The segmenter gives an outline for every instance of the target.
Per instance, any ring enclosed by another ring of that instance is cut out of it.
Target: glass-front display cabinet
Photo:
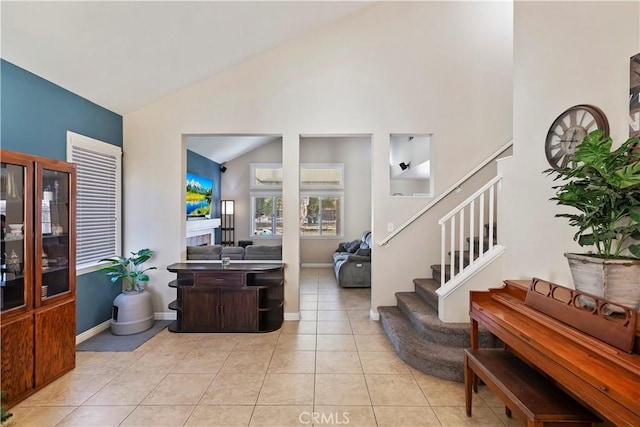
[[[36,166],[35,205],[35,218],[40,220],[35,222],[35,254],[34,258],[35,268],[36,293],[35,298],[36,306],[43,305],[58,300],[58,296],[68,295],[73,289],[75,273],[75,239],[71,239],[73,232],[70,219],[76,216],[71,202],[72,186],[72,169],[68,163],[51,161],[39,161]]]
[[[0,284],[1,309],[0,318],[0,357],[2,364],[0,383],[5,394],[3,403],[10,407],[75,367],[76,310],[75,305],[75,184],[76,176],[74,164],[0,149],[0,213],[2,221]]]
[[[33,240],[25,237],[33,234],[32,224],[33,170],[33,162],[21,156],[17,156],[12,153],[3,153],[1,160],[0,173],[0,216],[2,224],[0,229],[1,237],[0,241],[1,245],[0,288],[1,310],[3,314],[24,312],[30,308],[32,299],[31,293],[33,285],[32,276],[32,264]]]

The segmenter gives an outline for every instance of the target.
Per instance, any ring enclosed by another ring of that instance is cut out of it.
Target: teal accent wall
[[[222,175],[220,169],[220,164],[187,149],[187,171],[200,176],[211,179],[213,183],[211,214],[211,218],[218,218],[221,214],[221,179]],[[215,232],[215,243],[218,244],[221,242],[221,232],[219,228]]]
[[[66,161],[66,134],[68,130],[121,147],[123,146],[123,121],[121,116],[46,80],[5,60],[0,60],[0,146],[4,149]],[[111,318],[112,300],[121,292],[120,286],[111,284],[102,273],[94,272],[77,277],[76,334],[79,334]]]

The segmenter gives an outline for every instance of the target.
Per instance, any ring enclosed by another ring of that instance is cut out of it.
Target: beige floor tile
[[[277,349],[274,353],[269,366],[267,373],[308,373],[313,374],[315,366],[315,351],[304,351],[280,350]]]
[[[298,427],[306,425],[311,426],[312,424],[305,422],[308,418],[308,414],[312,414],[313,410],[311,405],[299,406],[284,406],[256,406],[251,417],[250,426],[281,427],[287,427],[294,426]]]
[[[318,322],[325,321],[339,321],[344,322],[349,321],[348,315],[346,311],[334,310],[322,310],[318,312]]]
[[[126,352],[76,352],[76,367],[73,372],[92,375],[97,374],[113,375],[123,371],[142,357],[144,353]]]
[[[302,320],[298,321],[285,321],[280,329],[281,333],[280,339],[283,335],[292,334],[298,334],[311,335],[316,334],[316,321],[311,321]]]
[[[433,407],[433,409],[440,422],[443,427],[462,427],[466,426],[475,427],[504,427],[504,425],[493,411],[488,407],[474,407],[472,413],[472,417],[467,417],[466,415],[464,406],[458,407]]]
[[[262,334],[248,334],[243,338],[239,340],[233,350],[273,350],[278,340],[280,334],[279,330],[274,333]]]
[[[300,304],[300,310],[303,311],[314,311],[318,310],[318,302],[316,301],[301,301]]]
[[[316,349],[319,351],[357,351],[355,340],[353,335],[324,335],[318,334],[316,340]]]
[[[98,392],[85,402],[86,405],[114,406],[117,405],[138,405],[164,378],[167,374],[159,373],[132,373],[126,372],[120,374]]]
[[[350,322],[358,322],[371,321],[370,318],[370,311],[368,310],[349,310],[348,308],[347,312],[349,317]]]
[[[131,363],[125,370],[125,372],[132,373],[168,373],[175,367],[177,363],[185,357],[188,352],[182,353],[175,353],[163,351],[150,351],[143,354],[135,363]]]
[[[193,337],[192,334],[187,335],[188,339],[179,339],[172,337],[167,338],[161,341],[158,341],[147,349],[147,351],[159,352],[177,354],[184,356],[194,348],[198,342],[197,337]],[[181,337],[186,335],[180,334],[175,337]]]
[[[335,374],[342,373],[349,373],[362,374],[363,370],[358,352],[318,351],[316,353],[316,373],[331,373]]]
[[[203,338],[197,342],[195,346],[192,350],[197,350],[202,349],[218,351],[229,351],[235,348],[235,346],[240,339],[239,337],[231,336],[212,336],[206,333]]]
[[[385,351],[394,352],[393,348],[386,335],[353,335],[357,346],[357,350],[366,352],[377,351]]]
[[[315,404],[319,406],[332,406],[339,405],[343,406],[362,405],[371,405],[371,402],[363,374],[316,374],[315,395]]]
[[[126,427],[141,427],[145,426],[154,427],[164,427],[183,426],[193,411],[194,406],[138,406],[119,426]]]
[[[318,290],[317,285],[303,285],[305,284],[301,285],[299,289],[300,295],[318,295]]]
[[[411,373],[407,364],[398,357],[397,354],[389,352],[359,352],[361,362],[365,374],[399,374],[410,375]]]
[[[219,371],[221,373],[265,373],[267,369],[273,352],[271,351],[259,350],[255,351],[249,350],[233,350]]]
[[[303,321],[311,321],[316,322],[317,320],[317,311],[315,310],[301,310],[300,313],[300,320]]]
[[[267,374],[258,398],[257,405],[313,405],[314,393],[314,374]]]
[[[319,293],[317,302],[336,302],[343,303],[342,296],[339,292],[332,293],[334,292],[329,293],[321,292],[323,293]]]
[[[426,381],[422,379],[417,381],[424,393],[431,406],[465,406],[465,397],[464,384],[439,379],[437,380]],[[474,395],[472,401],[473,406],[486,406],[484,400],[476,395]]]
[[[80,406],[61,421],[56,427],[90,427],[94,426],[98,427],[114,427],[119,426],[122,421],[137,407],[134,406]]]
[[[217,373],[225,362],[231,351],[229,350],[217,351],[200,348],[196,348],[191,351],[185,358],[177,362],[177,364],[172,368],[171,373]]]
[[[202,405],[196,407],[185,425],[189,427],[225,427],[248,426],[251,418],[254,406],[218,406]]]
[[[333,310],[346,311],[346,307],[344,303],[341,301],[321,301],[319,300],[317,304],[317,309],[320,311],[324,310],[328,311]]]
[[[352,334],[350,323],[347,321],[338,322],[340,321],[327,321],[321,322],[319,321],[317,325],[317,334],[334,334],[341,335]]]
[[[428,407],[374,406],[375,415],[379,427],[440,427],[441,425],[437,417],[432,409]]]
[[[381,375],[365,374],[366,381],[373,405],[376,406],[427,406],[429,405],[421,390],[412,375]]]
[[[215,377],[206,391],[199,403],[201,405],[255,405],[261,388],[264,381],[265,374],[224,374],[220,373]]]
[[[383,335],[384,331],[380,322],[374,321],[351,321],[351,325],[354,335]]]
[[[481,385],[478,389],[478,393],[473,396],[473,399],[477,399],[479,397],[485,402],[487,406],[493,407],[504,408],[504,404],[487,386]]]
[[[316,294],[304,294],[300,295],[300,301],[303,302],[317,302],[318,300],[318,295]]]
[[[215,374],[168,374],[148,396],[142,401],[141,405],[196,405],[211,383]]]
[[[279,339],[276,345],[276,351],[281,350],[315,350],[316,344],[316,335],[314,334],[309,335],[297,334],[282,334]]]
[[[53,427],[75,410],[76,406],[42,407],[26,407],[18,405],[9,410],[13,415],[10,421],[12,421],[15,427]]]
[[[369,300],[347,299],[345,299],[344,305],[347,310],[365,310],[369,311],[371,308],[371,301]]]
[[[112,380],[117,375],[113,374],[109,375],[104,374],[94,375],[76,373],[75,370],[66,374],[56,381],[42,389],[22,402],[21,405],[26,406],[77,406],[82,404]]]
[[[314,426],[333,426],[364,427],[377,426],[375,417],[372,406],[315,406],[313,416]]]

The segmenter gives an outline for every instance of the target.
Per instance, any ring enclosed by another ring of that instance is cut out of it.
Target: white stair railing
[[[495,205],[497,194],[501,186],[502,178],[501,174],[495,177],[441,219],[438,221],[441,228],[441,289],[444,290],[447,283],[453,283],[455,278],[473,269],[475,263],[480,261],[486,256],[490,255],[494,248],[495,224]],[[488,247],[485,251],[484,242],[485,212],[488,216],[487,227]],[[468,239],[469,245],[469,260],[468,265],[464,265],[464,259],[465,243]],[[446,258],[450,253],[449,280],[446,280]],[[477,235],[479,239],[478,255],[475,254],[474,240]],[[469,217],[465,223],[465,215]]]

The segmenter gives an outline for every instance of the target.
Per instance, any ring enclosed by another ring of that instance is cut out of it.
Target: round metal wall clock
[[[595,130],[603,130],[608,137],[609,131],[609,126],[608,121],[604,113],[597,107],[590,105],[576,105],[568,109],[558,116],[551,126],[547,134],[545,145],[545,151],[546,157],[551,167],[558,170],[570,166],[571,159],[575,153],[577,147],[589,133]]]

